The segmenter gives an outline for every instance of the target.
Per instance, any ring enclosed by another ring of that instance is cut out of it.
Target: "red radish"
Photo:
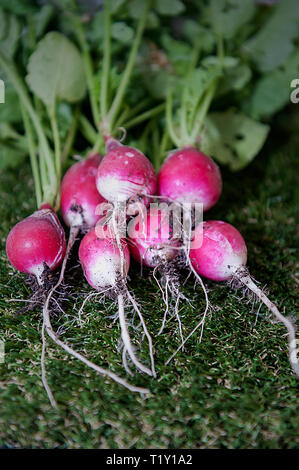
[[[99,167],[96,179],[96,183],[99,193],[106,199],[111,202],[116,203],[122,201],[126,201],[131,198],[140,195],[140,196],[153,195],[156,189],[157,179],[153,166],[150,161],[146,158],[144,154],[135,148],[123,145],[118,141],[109,137],[106,143],[107,152],[102,161]]]
[[[102,196],[98,193],[95,182],[97,170],[101,160],[101,155],[95,154],[84,160],[78,162],[73,165],[69,169],[64,176],[61,186],[61,211],[64,221],[70,228],[69,239],[65,257],[62,268],[60,277],[60,281],[57,286],[62,282],[67,261],[70,251],[80,230],[85,230],[94,226],[101,217],[98,210],[100,204],[105,202]]]
[[[121,334],[124,346],[124,363],[126,368],[126,353],[128,353],[132,361],[138,369],[150,375],[155,376],[152,348],[152,342],[139,309],[134,298],[129,292],[126,285],[126,277],[129,269],[130,259],[129,249],[125,240],[121,239],[116,240],[110,236],[109,232],[101,229],[99,233],[95,227],[88,233],[84,237],[81,242],[79,250],[79,258],[86,278],[90,285],[100,293],[109,291],[118,299],[118,313],[121,330]],[[130,301],[138,314],[149,343],[152,366],[152,370],[149,369],[140,362],[136,356],[131,342],[125,314],[124,301],[124,296]]]
[[[197,227],[194,233],[194,240],[198,235],[199,230],[202,238],[202,244],[194,249],[195,242],[191,243],[190,256],[191,261],[194,267],[199,274],[207,278],[217,281],[222,281],[230,279],[240,268],[246,265],[247,259],[247,250],[245,242],[240,233],[230,224],[220,221],[206,221]]]
[[[175,258],[179,252],[179,248],[181,244],[179,240],[173,237],[173,230],[170,223],[169,217],[170,215],[168,210],[162,210],[152,204],[149,210],[147,210],[146,214],[142,213],[130,221],[128,228],[128,235],[130,243],[130,251],[135,260],[142,264],[143,262],[146,266],[154,268],[162,264],[165,264]]]
[[[8,258],[12,265],[18,270],[25,273],[35,275],[40,285],[43,283],[43,275],[47,266],[51,270],[55,270],[61,262],[64,256],[66,248],[65,235],[62,227],[54,211],[48,208],[44,208],[36,211],[31,215],[18,223],[12,228],[7,238],[6,245],[6,250]]]
[[[222,181],[219,168],[212,159],[193,147],[186,147],[172,152],[165,160],[158,174],[158,194],[166,199],[173,200],[182,203],[184,202],[199,203],[203,204],[203,210],[206,211],[215,205],[219,198],[222,190]]]
[[[101,158],[100,154],[94,154],[87,158],[76,163],[69,168],[63,178],[61,186],[61,212],[65,222],[70,228],[69,238],[61,270],[59,279],[55,287],[56,290],[62,283],[64,278],[64,274],[69,254],[78,234],[80,230],[85,230],[94,226],[101,217],[98,210],[100,204],[105,202],[102,196],[98,193],[95,182],[96,174]],[[53,293],[50,294],[50,298]]]
[[[103,197],[98,193],[96,186],[96,176],[99,165],[101,161],[101,155],[95,154],[72,165],[66,173],[63,178],[61,186],[61,212],[66,225],[70,226],[77,226],[91,228],[95,226],[100,217],[97,213],[97,208],[99,204],[105,201]]]
[[[140,213],[138,216],[131,220],[128,226],[128,237],[130,245],[130,251],[135,260],[141,264],[145,264],[147,267],[154,268],[153,275],[161,291],[164,303],[166,307],[164,313],[162,325],[158,334],[162,334],[169,311],[169,293],[172,300],[175,299],[174,313],[178,322],[181,339],[183,340],[182,326],[179,314],[179,305],[180,299],[185,297],[180,293],[178,278],[178,273],[172,261],[179,255],[181,247],[181,241],[175,237],[170,218],[171,214],[171,206],[151,204],[150,208],[146,212]],[[161,274],[161,280],[160,282],[155,274],[158,268]]]
[[[121,256],[116,241],[110,238],[105,236],[103,231],[103,237],[98,237],[97,233],[97,229],[93,229],[85,235],[81,242],[79,250],[79,259],[83,268],[85,276],[89,284],[95,289],[99,291],[106,288],[114,288],[117,284],[118,278],[122,275],[127,276],[130,264],[130,256],[129,249],[125,241],[121,240],[124,256],[123,272],[121,265]]]
[[[114,286],[117,281],[117,276],[120,272],[120,259],[117,246],[112,246],[110,242],[115,243],[114,240],[108,239],[104,240],[97,237],[94,228],[88,233],[86,234],[81,243],[79,251],[79,257],[89,282],[98,289],[109,286],[111,288],[111,282]],[[51,324],[49,313],[49,303],[52,295],[57,287],[57,285],[52,288],[43,308],[43,331],[45,329],[54,342],[72,356],[78,359],[101,375],[109,377],[113,380],[134,392],[144,393],[148,393],[147,389],[136,387],[112,372],[101,367],[91,362],[84,356],[73,349],[61,340],[55,332]],[[43,373],[43,378],[44,384],[53,407],[57,406],[54,398],[48,386]],[[104,269],[103,277],[101,278],[92,273],[92,267],[99,270]],[[97,253],[96,246],[102,246],[98,253],[104,253],[103,244],[105,247],[107,256],[97,257]],[[127,247],[125,269],[129,269],[129,253]],[[99,267],[93,262],[99,261]]]
[[[269,300],[265,294],[253,281],[246,266],[247,256],[247,249],[244,240],[238,230],[229,224],[221,221],[209,221],[203,223],[195,229],[195,238],[197,230],[202,231],[202,245],[193,249],[191,243],[190,259],[194,268],[199,275],[204,276],[212,280],[221,281],[229,281],[234,286],[240,287],[241,285],[247,289],[253,292],[256,297],[267,306],[277,320],[283,323],[288,331],[289,351],[289,359],[295,373],[299,378],[299,365],[297,356],[295,328],[292,321],[282,315],[274,304]],[[195,330],[186,339],[188,339]]]

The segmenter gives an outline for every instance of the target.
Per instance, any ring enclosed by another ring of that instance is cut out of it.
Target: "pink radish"
[[[121,265],[121,256],[116,241],[102,233],[102,237],[98,237],[96,228],[88,232],[84,237],[81,242],[79,250],[79,259],[83,268],[85,276],[89,284],[95,289],[99,291],[102,289],[110,288],[111,289],[116,287],[118,279],[122,276],[127,276],[130,264],[130,256],[129,249],[124,239],[121,241],[124,257],[123,268]]]
[[[116,297],[118,302],[118,314],[121,330],[121,334],[124,347],[123,357],[126,370],[126,354],[128,354],[135,366],[144,373],[155,376],[152,348],[152,342],[137,304],[134,298],[127,289],[126,283],[126,279],[129,268],[130,260],[129,249],[125,240],[121,239],[116,240],[110,236],[108,232],[99,227],[99,231],[95,228],[85,235],[81,242],[79,250],[79,258],[86,278],[89,284],[100,293],[107,292],[113,297]],[[149,369],[140,362],[136,356],[130,338],[125,314],[124,301],[124,297],[129,300],[138,314],[149,343],[152,366],[152,370]]]
[[[276,319],[284,324],[288,332],[289,350],[289,359],[295,373],[299,378],[299,367],[297,355],[295,328],[292,321],[282,315],[261,289],[255,283],[251,277],[246,266],[247,256],[247,250],[245,242],[238,230],[228,223],[220,221],[208,221],[203,223],[195,229],[195,237],[198,230],[203,233],[202,244],[193,249],[191,243],[190,259],[195,270],[200,275],[216,281],[228,281],[234,286],[239,287],[243,286],[246,290],[250,290],[261,302],[263,302],[272,313]],[[189,335],[186,340],[192,335]]]
[[[158,174],[158,194],[166,199],[168,199],[182,203],[199,203],[203,205],[203,210],[206,211],[215,205],[219,198],[222,190],[222,181],[219,168],[212,159],[193,147],[186,147],[172,152],[165,160]]]
[[[106,144],[107,152],[102,161],[99,167],[96,179],[96,183],[99,193],[107,200],[114,203],[127,200],[133,197],[139,196],[143,197],[147,195],[153,195],[156,189],[157,179],[153,166],[150,161],[146,158],[144,154],[135,148],[123,145],[113,138],[108,138]]]
[[[12,265],[18,270],[25,273],[34,275],[41,286],[43,283],[43,277],[45,273],[45,269],[55,270],[63,260],[66,248],[65,235],[62,227],[56,215],[52,209],[46,208],[38,210],[28,217],[16,224],[11,230],[6,241],[6,250],[8,258]]]
[[[96,175],[101,159],[100,155],[96,154],[78,162],[71,166],[64,176],[61,185],[61,210],[62,216],[66,224],[70,227],[75,226],[89,228],[94,227],[100,218],[97,214],[97,208],[99,204],[105,201],[103,197],[98,193],[96,186]]]
[[[222,188],[222,180],[220,171],[218,165],[209,157],[194,147],[190,146],[186,146],[171,153],[164,162],[158,174],[158,193],[161,198],[167,200],[175,201],[183,206],[190,205],[195,208],[200,204],[203,211],[207,211],[216,204],[221,194]],[[194,271],[189,258],[190,243],[192,236],[192,216],[191,212],[184,210],[183,246],[185,254],[185,260],[195,275],[203,290],[206,301],[206,306],[203,318],[204,320],[209,307],[209,301],[206,289],[202,280],[198,274]]]
[[[98,210],[100,205],[105,202],[104,198],[98,193],[95,182],[96,175],[101,159],[100,154],[94,154],[85,159],[78,162],[71,166],[65,174],[61,184],[61,210],[62,216],[65,222],[70,228],[69,238],[65,256],[62,267],[59,281],[56,288],[62,283],[69,254],[79,232],[94,227],[101,217]]]
[[[99,239],[95,233],[95,229],[91,229],[82,240],[79,251],[79,257],[88,280],[92,286],[100,290],[104,288],[111,288],[116,285],[118,276],[120,275],[120,258],[117,247],[112,239]],[[48,334],[57,345],[64,349],[67,353],[76,358],[101,375],[109,377],[116,382],[122,385],[131,391],[142,393],[148,393],[147,389],[136,387],[114,373],[95,364],[69,346],[60,339],[52,327],[49,314],[49,303],[52,295],[57,287],[57,285],[52,288],[43,308],[43,329],[45,328]],[[44,384],[53,407],[57,407],[56,402],[47,384],[43,370],[43,378]],[[126,261],[124,267],[126,273],[129,267],[129,254],[128,249],[125,250]],[[101,271],[102,277],[94,273]]]
[[[145,264],[147,267],[154,268],[153,275],[161,291],[165,307],[162,325],[158,334],[162,334],[169,310],[169,293],[172,300],[175,299],[174,313],[178,322],[180,335],[183,342],[181,319],[178,312],[180,299],[184,297],[180,291],[178,279],[178,272],[175,261],[181,251],[181,240],[175,237],[171,221],[171,206],[151,204],[149,209],[145,212],[141,213],[130,221],[128,227],[128,238],[131,253],[135,260],[141,264]],[[159,281],[156,274],[157,269],[161,274],[161,280]]]
[[[173,237],[173,230],[170,223],[169,216],[169,212],[166,207],[162,210],[152,204],[149,210],[147,210],[146,214],[142,213],[130,221],[128,227],[128,235],[130,243],[130,251],[135,260],[141,264],[143,263],[147,266],[153,268],[166,263],[174,259],[179,254],[179,248],[181,244],[179,240]]]
[[[95,182],[96,173],[101,159],[100,155],[93,155],[84,160],[75,163],[66,173],[63,179],[61,187],[61,211],[65,222],[70,228],[70,235],[59,279],[56,285],[51,289],[45,303],[43,310],[43,315],[44,321],[43,326],[53,341],[74,357],[78,359],[89,367],[93,369],[101,375],[107,376],[132,391],[135,391],[146,394],[147,390],[133,386],[115,374],[93,363],[63,342],[60,339],[54,331],[51,325],[49,313],[49,303],[52,296],[63,280],[67,259],[72,246],[80,230],[82,231],[92,227],[96,224],[101,217],[99,207],[105,201],[102,196],[98,193]],[[113,278],[113,274],[109,269],[113,263],[108,263],[113,257],[113,252],[108,250],[106,264],[101,272],[107,277],[107,283],[110,287],[112,281],[116,283],[116,277],[119,273],[116,267],[114,272],[115,278]],[[52,405],[57,406],[54,398],[45,378],[45,373],[43,367],[43,381]],[[92,231],[86,235],[85,240],[90,240],[90,235],[96,233]],[[92,261],[86,252],[86,259],[92,263]],[[128,269],[129,263],[129,257],[126,258]],[[102,258],[100,263],[104,263],[104,258]],[[100,288],[100,284],[96,282],[97,287]],[[82,251],[84,244],[81,244],[81,251]]]
[[[194,267],[199,274],[207,278],[217,281],[229,280],[239,270],[246,265],[247,259],[247,250],[245,242],[240,233],[230,224],[220,221],[206,221],[197,227],[194,233],[194,240],[198,235],[199,230],[202,241],[201,246],[194,249],[195,242],[191,243],[190,256],[191,261]]]

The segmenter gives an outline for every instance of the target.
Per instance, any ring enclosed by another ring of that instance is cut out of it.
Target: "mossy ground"
[[[159,381],[136,373],[132,382],[151,388],[151,395],[144,399],[97,375],[66,355],[49,340],[47,354],[48,379],[59,405],[59,411],[52,410],[42,385],[40,369],[41,341],[41,316],[39,311],[15,317],[19,303],[9,302],[10,298],[27,299],[29,295],[23,276],[12,269],[5,256],[5,239],[10,228],[34,209],[33,187],[28,165],[17,170],[0,174],[0,219],[1,223],[0,294],[1,337],[5,342],[5,363],[0,365],[0,446],[36,448],[286,448],[299,448],[298,380],[292,375],[288,361],[284,327],[272,323],[263,307],[255,325],[257,305],[253,309],[223,284],[207,283],[214,310],[207,319],[202,344],[196,335],[188,342],[185,352],[181,352],[167,368],[163,364],[179,343],[175,319],[168,322],[164,334],[157,336],[163,314],[163,304],[156,285],[150,278],[141,280],[132,273],[130,285],[142,305],[145,319],[154,339],[156,363]],[[224,193],[220,203],[209,213],[208,218],[219,218],[234,224],[246,238],[249,254],[248,265],[253,276],[268,288],[271,297],[287,315],[295,316],[298,297],[297,257],[298,237],[296,218],[299,200],[298,193],[298,138],[293,138],[286,144],[276,146],[274,132],[272,142],[248,168],[236,175],[223,170]],[[73,284],[73,298],[64,306],[66,315],[54,320],[55,327],[64,325],[63,338],[94,361],[124,375],[120,355],[117,350],[120,327],[105,316],[114,314],[112,303],[98,304],[93,298],[86,306],[81,329],[75,319],[81,301],[75,301],[77,296],[90,291],[82,276],[73,270],[68,277]],[[199,288],[193,291],[193,280],[183,289],[187,295],[194,297],[193,308],[183,303],[180,312],[185,334],[195,325],[204,307],[204,298]],[[147,360],[146,342],[140,356]]]

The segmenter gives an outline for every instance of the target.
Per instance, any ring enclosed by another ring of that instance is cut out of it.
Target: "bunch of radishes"
[[[160,333],[161,334],[168,314],[175,315],[179,325],[181,340],[178,350],[168,359],[167,364],[194,332],[201,326],[201,335],[210,303],[202,277],[216,281],[226,281],[250,291],[271,310],[275,317],[285,325],[288,331],[290,361],[295,372],[299,377],[299,368],[296,350],[295,328],[292,322],[283,316],[253,281],[246,267],[247,253],[245,242],[236,228],[223,221],[203,221],[196,216],[198,208],[205,212],[215,205],[221,195],[222,185],[220,170],[213,160],[198,149],[198,138],[203,127],[203,123],[217,86],[217,79],[213,78],[200,93],[196,110],[189,117],[183,90],[179,129],[172,114],[172,99],[170,91],[166,103],[166,125],[169,136],[176,147],[166,158],[157,175],[152,164],[142,152],[135,148],[124,145],[113,137],[117,134],[122,102],[134,65],[146,19],[147,7],[140,18],[136,33],[119,86],[114,95],[109,89],[110,57],[110,25],[109,2],[105,2],[105,41],[99,109],[94,114],[100,117],[98,142],[105,142],[106,153],[103,158],[95,152],[71,166],[63,178],[60,189],[60,209],[64,222],[69,228],[69,239],[66,245],[64,230],[52,205],[58,210],[60,165],[59,152],[55,152],[57,161],[53,164],[51,151],[47,145],[32,107],[27,106],[41,140],[40,144],[52,183],[51,198],[45,190],[42,203],[36,212],[14,226],[7,238],[7,256],[15,268],[36,278],[43,305],[43,327],[42,378],[52,405],[56,403],[46,379],[44,361],[46,344],[44,331],[66,351],[102,375],[109,377],[133,391],[147,393],[147,389],[136,387],[113,373],[93,363],[60,339],[50,323],[51,303],[63,281],[69,253],[79,235],[83,235],[79,249],[79,259],[87,281],[97,294],[105,294],[116,301],[123,349],[123,361],[126,371],[131,374],[128,359],[138,370],[156,378],[153,342],[144,320],[138,301],[128,287],[128,275],[131,257],[151,269],[161,291],[165,307]],[[206,307],[197,326],[186,339],[183,336],[179,313],[179,302],[186,300],[180,288],[180,276],[194,274],[205,295]],[[135,311],[148,342],[150,362],[147,366],[139,359],[131,338],[127,312],[129,307]],[[49,273],[61,267],[58,278],[54,283],[49,281]],[[98,107],[91,87],[93,110]],[[36,157],[31,145],[33,163]],[[20,81],[15,79],[16,87],[20,87]],[[218,76],[222,73],[220,60]],[[21,87],[21,96],[27,96]]]
[[[169,218],[169,204],[202,204],[204,211],[212,207],[220,196],[222,183],[219,169],[212,159],[193,147],[186,147],[171,153],[162,166],[157,177],[150,161],[137,149],[123,145],[112,137],[107,142],[107,154],[101,159],[98,155],[94,155],[73,165],[64,176],[61,187],[61,211],[64,221],[71,228],[67,254],[66,252],[64,232],[52,208],[43,208],[19,223],[12,229],[7,239],[7,254],[12,264],[20,271],[35,275],[41,286],[47,269],[56,269],[63,259],[63,268],[58,282],[47,295],[43,311],[45,328],[50,336],[67,351],[101,373],[109,375],[132,390],[143,392],[147,391],[130,385],[121,379],[91,363],[62,342],[53,331],[49,316],[49,301],[62,280],[68,252],[79,231],[86,232],[80,244],[79,257],[87,281],[96,291],[108,293],[118,301],[118,314],[123,345],[123,359],[126,366],[128,357],[140,371],[155,376],[152,341],[137,303],[127,286],[127,276],[130,265],[130,256],[151,268],[161,268],[165,274],[169,265],[173,269],[175,258],[180,257],[202,283],[200,276],[217,281],[238,281],[255,294],[289,330],[290,358],[294,370],[298,374],[298,364],[295,352],[295,331],[291,321],[282,316],[274,305],[256,285],[251,278],[246,267],[247,253],[245,242],[239,232],[230,224],[220,221],[205,221],[192,228],[192,216],[189,220],[189,228],[194,238],[188,237],[184,229],[180,237],[173,229],[174,219]],[[131,303],[137,313],[149,343],[151,362],[151,368],[141,363],[131,343],[125,310],[126,301]],[[120,225],[119,208],[121,203],[125,210],[128,233]],[[151,204],[155,196],[167,204]],[[179,289],[172,288],[170,294],[180,297]],[[172,280],[170,273],[164,277],[164,283]]]

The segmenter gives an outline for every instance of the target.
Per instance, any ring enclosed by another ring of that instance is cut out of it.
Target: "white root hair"
[[[299,368],[298,351],[296,337],[296,332],[295,327],[292,321],[281,314],[278,309],[275,305],[256,284],[251,277],[246,269],[241,269],[235,275],[238,280],[247,288],[251,290],[260,301],[264,303],[274,316],[279,322],[283,323],[287,330],[288,334],[288,341],[289,347],[288,351],[290,363],[296,376],[299,377]]]

